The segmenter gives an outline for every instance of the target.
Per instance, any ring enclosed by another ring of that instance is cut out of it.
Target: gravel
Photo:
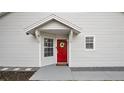
[[[0,71],[0,80],[3,81],[28,81],[31,76],[36,72],[34,71]]]

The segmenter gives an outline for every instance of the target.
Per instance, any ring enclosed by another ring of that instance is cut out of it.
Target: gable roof
[[[35,31],[33,29],[37,28],[37,27],[41,26],[46,23],[52,20],[55,20],[71,28],[75,30],[74,32],[76,33],[80,33],[81,28],[64,19],[59,17],[54,14],[51,15],[47,17],[42,20],[40,20],[40,21],[33,24],[25,28],[27,34],[28,32],[28,34],[31,33],[31,34]],[[32,31],[33,31],[33,32],[32,33]]]

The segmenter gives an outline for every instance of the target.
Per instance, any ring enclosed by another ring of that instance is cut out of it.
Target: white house
[[[119,67],[124,66],[124,13],[120,13],[118,12],[114,13],[110,12],[91,12],[73,13],[57,13],[37,12],[17,12],[13,13],[5,13],[1,14],[0,19],[0,66],[7,66],[30,67],[39,67],[51,64],[63,65],[67,65],[67,63],[69,67]]]

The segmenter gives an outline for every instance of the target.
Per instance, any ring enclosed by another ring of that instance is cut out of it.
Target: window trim
[[[95,35],[84,35],[84,47],[85,51],[94,51],[96,46]],[[93,37],[94,38],[93,43],[93,49],[87,49],[86,46],[86,37]]]

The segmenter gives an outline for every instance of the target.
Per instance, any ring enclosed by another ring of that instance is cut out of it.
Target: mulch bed
[[[34,71],[1,71],[0,74],[0,80],[3,81],[28,81],[31,76],[36,72]]]

